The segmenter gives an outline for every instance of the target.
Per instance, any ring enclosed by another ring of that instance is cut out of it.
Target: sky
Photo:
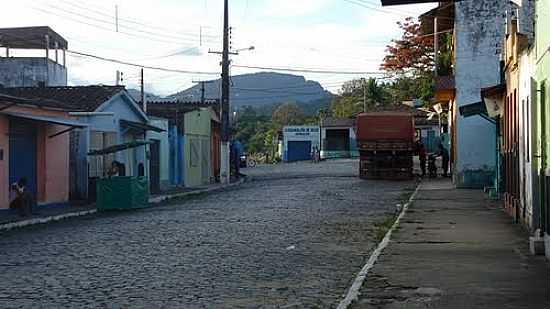
[[[218,79],[220,75],[220,55],[208,51],[220,51],[222,47],[223,0],[157,0],[153,1],[135,0],[20,0],[4,3],[0,27],[49,26],[69,42],[69,50],[143,65],[195,72],[191,74],[145,69],[145,91],[164,96],[192,87],[194,81]],[[396,23],[408,16],[416,16],[434,7],[433,4],[381,7],[379,0],[230,0],[230,25],[232,29],[232,46],[234,50],[254,47],[254,50],[246,50],[232,57],[232,65],[277,68],[291,68],[346,72],[379,72],[379,65],[391,40],[400,36],[400,31]],[[115,84],[117,70],[123,72],[123,84],[130,88],[139,88],[139,68],[67,53],[67,65],[70,85]],[[328,91],[336,92],[346,80],[371,76],[364,74],[336,74],[332,72],[327,74],[311,73],[292,73],[320,82]],[[269,70],[232,67],[231,74],[235,75]],[[12,51],[12,56],[42,53],[42,51]],[[115,14],[117,7],[119,20],[117,33]]]

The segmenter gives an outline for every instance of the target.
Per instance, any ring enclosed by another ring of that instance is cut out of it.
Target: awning
[[[119,152],[125,150],[139,147],[150,144],[154,143],[150,141],[140,140],[136,140],[134,141],[128,142],[116,145],[110,146],[106,148],[99,150],[94,150],[89,152],[88,155],[91,156],[96,156],[109,154]]]
[[[4,112],[0,111],[0,114],[16,118],[36,121],[65,126],[69,127],[68,128],[60,131],[47,137],[52,138],[68,132],[76,128],[83,128],[88,126],[87,124],[74,120],[66,118],[52,116],[25,114],[13,112]]]
[[[121,119],[120,122],[121,126],[128,128],[130,128],[142,131],[148,131],[163,132],[166,130],[148,124],[137,122]]]
[[[462,116],[466,118],[468,117],[475,116],[480,116],[485,119],[492,123],[495,123],[495,120],[490,117],[489,117],[486,106],[484,102],[478,102],[470,104],[459,107],[459,111]]]
[[[38,115],[29,114],[25,114],[13,112],[0,112],[0,114],[6,115],[12,117],[37,121],[45,122],[60,125],[68,126],[78,128],[83,128],[88,126],[87,124],[74,120],[66,118],[50,116]]]

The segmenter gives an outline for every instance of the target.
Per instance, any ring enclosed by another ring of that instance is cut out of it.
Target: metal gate
[[[291,162],[296,161],[311,160],[311,149],[312,141],[289,141],[288,144],[287,157],[287,161]]]

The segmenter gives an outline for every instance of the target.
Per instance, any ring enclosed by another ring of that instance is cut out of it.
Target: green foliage
[[[340,96],[336,97],[333,101],[330,108],[330,116],[337,118],[353,118],[358,114],[364,111],[366,100],[366,107],[368,109],[374,106],[385,105],[392,103],[390,88],[388,84],[380,83],[375,78],[369,78],[368,80],[362,79],[357,79],[344,83],[340,92]]]
[[[273,124],[280,128],[289,125],[299,125],[303,124],[306,118],[303,112],[297,104],[293,103],[286,103],[281,105],[273,112],[272,119]]]

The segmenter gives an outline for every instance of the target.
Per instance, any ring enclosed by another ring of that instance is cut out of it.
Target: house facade
[[[150,190],[152,193],[156,193],[167,190],[171,187],[170,182],[170,152],[169,123],[168,119],[157,117],[149,116],[149,124],[164,131],[159,132],[153,131],[147,131],[146,136],[146,140],[150,142],[148,157],[149,155],[148,165],[150,184]]]
[[[65,56],[68,48],[68,42],[48,26],[36,27],[0,28],[0,45],[3,49],[5,53],[5,57],[0,57],[0,84],[4,87],[24,87],[47,86],[67,86],[67,72]],[[20,50],[29,51],[29,50],[40,51],[38,55],[33,57],[25,56],[21,56],[15,53]]]
[[[10,185],[22,178],[27,179],[27,188],[31,191],[39,205],[46,204],[66,204],[69,198],[69,131],[78,128],[85,128],[86,125],[77,121],[72,117],[59,104],[37,100],[24,100],[0,94],[0,210],[8,208],[10,202],[14,197],[14,193],[10,189]]]
[[[283,162],[292,162],[297,161],[310,160],[313,149],[321,150],[321,143],[320,126],[287,126],[283,128]]]
[[[320,153],[321,159],[348,158],[355,158],[359,157],[355,132],[355,119],[340,119],[326,118],[321,123],[321,148]]]
[[[534,56],[534,89],[533,93],[536,93],[536,100],[533,100],[534,104],[532,109],[533,117],[533,159],[532,166],[535,176],[533,180],[533,201],[536,206],[538,204],[541,210],[541,226],[545,236],[546,248],[546,254],[550,259],[550,142],[549,137],[550,125],[550,37],[547,33],[550,26],[550,20],[545,12],[550,11],[550,3],[547,1],[536,1],[535,37]]]
[[[217,181],[219,177],[220,155],[220,122],[218,114],[218,101],[210,101],[202,103],[177,101],[173,102],[148,102],[147,114],[151,117],[166,119],[168,127],[167,131],[168,143],[168,186],[172,188],[198,186]],[[207,167],[211,170],[206,171]]]
[[[69,114],[80,122],[87,125],[84,129],[76,130],[70,134],[70,156],[68,161],[70,165],[70,186],[71,199],[79,200],[83,199],[94,200],[96,195],[95,188],[97,179],[107,176],[108,171],[114,161],[119,162],[121,169],[120,174],[127,176],[149,176],[147,151],[149,147],[143,143],[139,145],[135,143],[145,141],[147,131],[163,131],[158,128],[148,125],[149,119],[133,99],[126,91],[123,86],[79,86],[77,87],[30,87],[8,88],[2,89],[4,93],[28,99],[38,99],[59,102]],[[90,155],[91,152],[103,150],[113,146],[116,151],[100,155]]]
[[[186,187],[196,187],[210,183],[211,179],[211,119],[211,112],[209,108],[201,108],[196,110],[184,113],[184,163],[184,178]]]

